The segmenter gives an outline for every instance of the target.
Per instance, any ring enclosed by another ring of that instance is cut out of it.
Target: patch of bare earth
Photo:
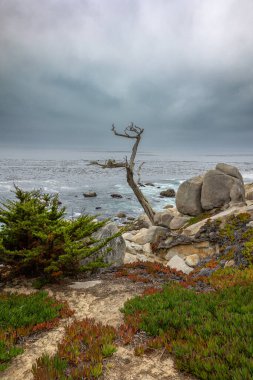
[[[143,285],[130,282],[124,279],[112,279],[105,276],[103,280],[95,281],[77,282],[64,286],[53,286],[46,289],[50,294],[60,300],[67,301],[71,309],[75,312],[74,317],[77,319],[82,319],[86,317],[93,318],[97,321],[117,327],[123,322],[123,317],[120,310],[126,300],[143,291]],[[191,379],[177,372],[173,364],[173,360],[169,357],[158,352],[140,357],[135,356],[131,346],[120,346],[117,351],[108,362],[106,372],[102,379],[107,380],[167,380],[171,379],[176,380]],[[26,343],[24,353],[15,358],[9,368],[0,375],[1,379],[6,380],[29,380],[33,378],[31,371],[33,365],[38,357],[45,353],[52,354],[56,352],[58,342],[63,338],[64,332],[64,326],[71,321],[70,317],[68,320],[61,321],[60,325],[56,328],[37,337],[29,339]],[[22,287],[22,292],[29,293],[31,289]],[[6,290],[18,291],[17,287]]]

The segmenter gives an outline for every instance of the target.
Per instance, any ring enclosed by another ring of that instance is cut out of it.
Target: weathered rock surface
[[[188,266],[193,267],[197,266],[200,261],[199,255],[197,254],[192,254],[194,255],[190,255],[185,258],[185,262]]]
[[[174,216],[170,209],[162,212],[157,212],[154,217],[154,221],[157,226],[160,226],[164,227],[169,228],[171,222]]]
[[[133,228],[137,230],[139,230],[143,228],[148,228],[152,226],[152,225],[149,219],[146,214],[141,214],[133,223]]]
[[[246,184],[245,187],[245,196],[246,200],[253,200],[253,185],[252,183],[250,184]]]
[[[196,254],[201,258],[214,255],[214,254],[218,253],[219,249],[218,246],[212,244],[208,241],[201,241],[199,242],[193,242],[189,244],[180,244],[172,247],[168,249],[165,257],[168,261],[169,260],[174,256],[176,255],[181,257],[184,258],[190,255],[194,255]]]
[[[86,197],[96,197],[97,196],[96,192],[87,192],[83,194],[85,198]]]
[[[176,255],[172,257],[167,264],[171,269],[176,269],[177,271],[181,271],[186,274],[188,274],[194,269],[190,267],[189,267],[182,258]]]
[[[219,170],[209,170],[205,175],[203,180],[203,184],[201,194],[201,205],[204,210],[210,210],[214,208],[220,207],[227,203],[232,202],[245,202],[245,192],[243,182],[237,178],[230,175],[225,174]]]
[[[111,194],[112,199],[113,198],[117,198],[115,199],[119,198],[119,199],[124,197],[120,194],[112,193],[114,194]]]
[[[201,192],[203,181],[203,176],[198,176],[190,179],[184,182],[180,185],[176,195],[176,205],[179,212],[186,215],[194,216],[199,215],[202,211],[201,200],[200,202],[201,196]]]
[[[234,166],[223,163],[218,163],[215,169],[220,171],[225,174],[229,175],[238,179],[242,182],[243,182],[243,178],[241,174],[238,169]]]
[[[190,217],[188,216],[174,216],[169,225],[169,228],[172,230],[177,230],[181,228],[189,221]]]
[[[168,231],[167,229],[159,226],[152,226],[149,228],[143,228],[136,234],[132,236],[131,241],[137,244],[144,245],[144,244],[154,242],[161,237],[166,235]]]
[[[106,246],[101,249],[102,253],[104,254],[103,258],[104,262],[112,266],[119,266],[124,263],[124,259],[126,247],[126,243],[122,236],[119,236],[110,241]],[[106,225],[99,231],[94,234],[95,239],[99,240],[103,240],[108,238],[115,234],[119,231],[116,223],[111,222]],[[92,258],[86,258],[81,261],[81,265],[86,265],[95,259],[93,255]],[[106,252],[108,248],[112,249],[108,252]]]
[[[169,204],[167,205],[166,205],[162,208],[165,209],[172,209],[175,207],[173,205]]]
[[[172,188],[170,188],[166,190],[160,192],[160,195],[163,197],[169,197],[174,198],[176,195],[175,190]]]
[[[119,218],[126,218],[127,214],[126,216],[126,213],[122,212],[119,212],[116,216]]]
[[[236,215],[240,213],[249,213],[253,215],[253,209],[252,205],[247,205],[241,206],[243,207],[237,205],[235,206],[230,207],[223,211],[207,218],[202,220],[199,222],[191,225],[187,227],[183,230],[183,234],[186,236],[193,236],[197,234],[201,228],[203,226],[204,226],[209,218],[211,222],[212,221],[219,219],[226,221],[226,219],[230,217],[232,215]]]
[[[140,255],[138,254],[144,255],[148,255],[152,253],[151,247],[149,242],[143,245],[137,244],[131,241],[127,240],[126,241],[126,252],[127,252],[133,255]]]

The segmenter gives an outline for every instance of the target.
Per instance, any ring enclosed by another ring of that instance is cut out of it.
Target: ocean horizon
[[[58,193],[63,206],[66,206],[66,217],[76,217],[83,214],[99,215],[114,219],[119,212],[123,212],[130,216],[136,216],[143,212],[132,191],[127,183],[124,169],[103,169],[97,166],[90,165],[90,161],[98,159],[102,162],[107,159],[123,160],[128,153],[127,151],[85,151],[81,150],[72,152],[62,151],[53,158],[45,149],[43,158],[39,151],[28,151],[21,154],[17,151],[14,157],[2,152],[0,157],[0,201],[2,202],[13,197],[14,184],[25,190],[41,189],[41,191],[53,194]],[[191,177],[203,174],[205,171],[215,167],[218,162],[224,162],[236,166],[242,173],[245,183],[253,182],[253,155],[247,154],[197,155],[188,159],[184,157],[177,159],[163,153],[149,152],[141,152],[137,154],[136,168],[144,161],[141,173],[141,183],[151,183],[155,186],[145,186],[141,188],[144,194],[150,201],[154,209],[158,211],[168,204],[175,204],[175,198],[160,198],[160,192],[172,187],[176,192],[181,182]],[[90,191],[97,192],[97,197],[91,198],[85,198],[83,194]],[[114,193],[120,194],[123,198],[115,199],[110,196]]]

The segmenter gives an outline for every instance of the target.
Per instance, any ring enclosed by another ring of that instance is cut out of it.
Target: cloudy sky
[[[141,149],[148,151],[181,152],[187,151],[215,153],[252,153],[253,133],[253,0],[42,0],[0,0],[0,146],[9,148],[32,147],[48,148],[123,149],[125,145],[120,139],[111,136],[110,127],[113,122],[120,129],[132,121],[146,129]]]

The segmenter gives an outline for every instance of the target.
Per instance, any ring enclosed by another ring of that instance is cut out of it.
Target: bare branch
[[[117,136],[128,138],[133,138],[138,139],[142,133],[143,133],[144,129],[137,126],[132,123],[130,123],[130,125],[124,129],[124,133],[121,133],[117,132],[114,124],[112,124],[112,129],[113,133]]]

